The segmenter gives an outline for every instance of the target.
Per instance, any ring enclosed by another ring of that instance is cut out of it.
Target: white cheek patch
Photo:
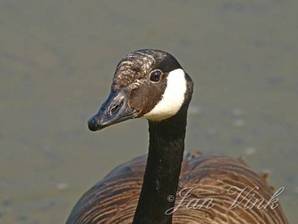
[[[184,101],[186,90],[187,92],[187,82],[186,80],[184,71],[181,69],[177,69],[172,71],[168,74],[167,81],[167,85],[164,93],[161,99],[158,103],[150,112],[146,113],[143,117],[149,119],[147,120],[158,121],[163,120],[172,116],[176,114],[180,109]]]

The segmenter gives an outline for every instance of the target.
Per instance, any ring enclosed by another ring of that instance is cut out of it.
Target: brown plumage
[[[272,187],[267,184],[266,175],[259,175],[253,171],[240,159],[235,159],[222,156],[209,156],[198,153],[189,153],[183,157],[188,105],[191,99],[193,88],[192,80],[182,69],[180,65],[173,56],[165,52],[157,50],[140,50],[130,54],[119,63],[115,73],[110,95],[103,104],[98,112],[89,122],[89,129],[95,131],[122,121],[143,116],[154,111],[154,121],[148,115],[149,127],[149,151],[148,156],[141,156],[116,168],[81,197],[68,218],[67,224],[192,224],[288,224]],[[158,71],[151,80],[152,72]],[[172,99],[171,94],[177,96]]]
[[[179,184],[176,202],[176,208],[187,192],[182,192],[182,197],[178,194],[184,187],[186,191],[191,188],[191,196],[186,199],[181,207],[174,212],[173,217],[173,224],[180,224],[184,223],[195,224],[243,224],[247,223],[254,224],[286,224],[287,222],[279,203],[274,210],[269,207],[262,209],[258,209],[257,205],[251,209],[245,209],[245,194],[242,194],[238,200],[242,206],[237,208],[230,208],[239,195],[241,189],[259,189],[253,191],[258,194],[254,198],[265,199],[264,205],[268,202],[273,194],[273,190],[261,176],[251,170],[243,161],[222,156],[206,156],[195,153],[196,154],[187,154],[184,158]],[[87,192],[83,196],[72,212],[69,223],[75,223],[86,224],[90,223],[97,224],[131,224],[137,204],[142,185],[142,181],[146,162],[146,156],[141,156],[116,168]],[[194,202],[190,204],[193,208],[186,208],[186,204],[192,199],[201,199],[197,205],[198,208],[194,208]],[[207,204],[205,199],[213,198],[213,209],[207,209]],[[205,208],[199,208],[200,205]]]

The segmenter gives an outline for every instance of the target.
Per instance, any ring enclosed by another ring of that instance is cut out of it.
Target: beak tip
[[[88,126],[89,130],[94,132],[100,129],[100,124],[99,126],[97,119],[93,117],[88,121]]]

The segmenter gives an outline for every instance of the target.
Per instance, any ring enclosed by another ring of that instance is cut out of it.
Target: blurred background
[[[196,88],[190,110],[187,138],[187,150],[197,149],[206,153],[227,155],[244,158],[254,170],[270,172],[270,182],[277,188],[281,186],[287,187],[280,199],[291,223],[298,223],[298,179],[297,175],[298,137],[298,41],[298,0],[252,0],[248,1],[226,0],[197,1],[193,0],[156,1],[134,0],[128,1],[30,0],[22,1],[12,0],[0,0],[0,204],[0,223],[37,224],[63,223],[80,196],[115,166],[147,151],[147,124],[143,119],[127,122],[94,134],[88,131],[86,121],[97,109],[109,90],[115,67],[121,57],[133,50],[141,48],[156,48],[169,51],[174,54],[194,80]]]

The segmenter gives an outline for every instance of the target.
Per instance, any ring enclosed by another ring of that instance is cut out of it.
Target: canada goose
[[[126,224],[130,223],[137,224],[196,224],[267,224],[271,223],[282,224],[288,223],[270,185],[268,185],[263,177],[250,170],[246,164],[240,160],[221,156],[206,156],[194,153],[190,153],[184,156],[184,143],[188,108],[192,95],[193,83],[190,77],[172,55],[160,50],[145,49],[132,52],[120,61],[115,72],[110,94],[97,113],[88,122],[89,130],[96,131],[106,127],[129,119],[143,117],[149,121],[149,151],[146,163],[146,156],[139,157],[116,168],[82,196],[73,209],[66,224]]]

